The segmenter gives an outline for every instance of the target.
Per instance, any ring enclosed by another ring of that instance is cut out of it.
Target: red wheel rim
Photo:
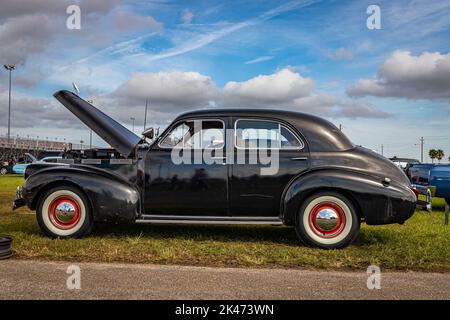
[[[48,212],[49,218],[51,222],[55,227],[59,229],[64,230],[70,229],[77,225],[79,221],[80,217],[80,207],[76,199],[70,196],[64,195],[56,198],[52,200],[49,206]]]
[[[309,215],[309,225],[311,230],[319,237],[328,239],[336,237],[341,234],[345,227],[346,223],[345,211],[342,207],[335,203],[330,201],[322,202],[316,205],[310,210]]]

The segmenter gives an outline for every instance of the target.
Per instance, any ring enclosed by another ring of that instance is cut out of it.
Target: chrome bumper
[[[16,189],[16,192],[15,199],[13,202],[12,209],[13,211],[16,210],[16,209],[26,205],[26,203],[25,199],[22,198],[22,191],[19,185]]]
[[[418,185],[413,185],[413,186],[417,191],[418,194],[417,205],[418,208],[423,210],[432,211],[432,197],[430,189],[426,186]]]

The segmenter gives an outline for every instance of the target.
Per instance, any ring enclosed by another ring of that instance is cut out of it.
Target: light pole
[[[93,133],[91,128],[90,130],[90,135],[89,140],[90,138],[89,142],[90,140],[90,147],[88,148],[92,149],[92,137]],[[94,102],[92,98],[91,100],[87,100],[87,102],[91,104],[92,106]]]
[[[5,64],[4,67],[5,69],[9,71],[9,97],[8,116],[8,132],[7,137],[8,145],[10,142],[10,125],[11,107],[11,85],[12,75],[12,71],[15,70],[16,66],[14,65],[9,64]]]
[[[130,120],[132,120],[132,130],[134,133],[134,129],[135,117],[130,117]]]
[[[143,128],[145,132],[146,126],[147,115],[148,103],[148,99],[146,99],[145,109],[144,120],[144,128]]]

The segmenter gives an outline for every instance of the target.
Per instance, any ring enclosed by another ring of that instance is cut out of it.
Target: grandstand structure
[[[0,136],[0,162],[6,161],[10,159],[19,159],[24,157],[25,153],[30,153],[36,156],[40,153],[44,151],[63,151],[67,149],[82,149],[84,145],[67,143],[64,141],[53,140],[32,138],[14,137],[10,137],[10,144],[6,136]],[[85,144],[83,148],[87,148]]]

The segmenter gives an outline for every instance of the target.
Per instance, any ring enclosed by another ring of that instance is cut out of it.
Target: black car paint
[[[38,164],[30,165],[26,172],[33,173],[25,180],[23,197],[33,210],[42,191],[58,183],[70,183],[77,186],[85,192],[91,201],[95,220],[122,220],[133,221],[144,215],[155,215],[222,216],[237,217],[241,216],[278,217],[287,225],[292,225],[303,200],[311,193],[327,189],[340,192],[348,196],[359,210],[360,218],[370,224],[402,223],[413,214],[416,201],[415,195],[410,189],[411,185],[403,172],[387,159],[369,150],[354,146],[343,133],[328,121],[311,115],[277,110],[223,109],[203,110],[186,113],[175,119],[173,124],[186,119],[214,119],[223,120],[227,128],[232,129],[236,119],[264,119],[277,121],[289,127],[305,143],[301,150],[280,151],[280,170],[275,176],[262,176],[257,173],[258,165],[219,164],[213,165],[173,165],[170,156],[171,150],[161,148],[158,143],[172,129],[172,124],[151,144],[146,143],[123,127],[115,133],[114,129],[119,124],[111,119],[113,125],[107,123],[110,118],[101,112],[101,122],[91,123],[98,113],[90,111],[94,106],[84,104],[79,96],[64,91],[55,94],[63,104],[68,105],[95,131],[108,136],[104,138],[133,160],[134,164],[100,169],[91,165],[43,166]],[[76,110],[81,103],[82,114]],[[131,137],[126,143],[126,137]]]
[[[26,179],[23,188],[23,195],[31,209],[35,210],[39,200],[39,196],[46,190],[55,186],[62,184],[69,184],[79,188],[86,194],[95,213],[94,217],[96,221],[133,221],[138,217],[141,211],[141,206],[140,192],[136,185],[137,175],[136,165],[116,165],[107,170],[89,165],[79,165],[77,164],[53,166],[37,164],[31,164],[29,170],[37,170]]]

